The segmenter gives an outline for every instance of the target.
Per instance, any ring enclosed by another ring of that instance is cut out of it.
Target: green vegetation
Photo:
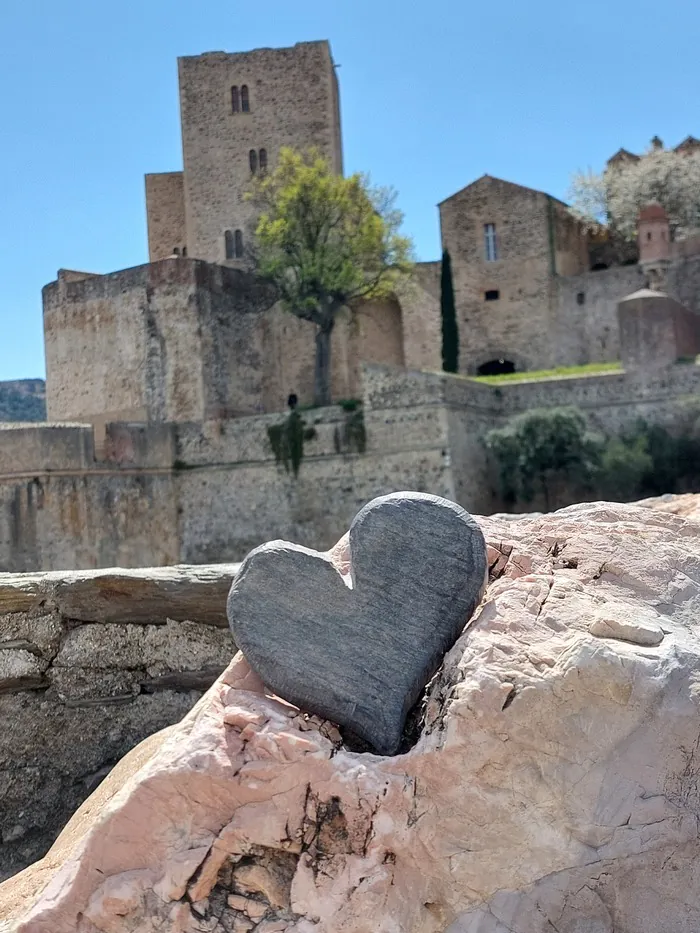
[[[443,371],[454,373],[458,372],[459,348],[459,341],[450,254],[446,249],[443,253],[441,269],[441,308],[442,330],[442,357]]]
[[[346,415],[342,427],[336,427],[334,433],[334,446],[337,453],[346,452],[364,453],[366,449],[366,431],[364,421],[364,413],[361,407],[344,408]]]
[[[593,363],[579,366],[561,367],[553,369],[527,372],[510,373],[501,375],[468,377],[480,382],[490,384],[497,384],[514,381],[534,381],[542,379],[593,375],[608,372],[622,372],[622,364],[618,361],[609,362]]]
[[[510,505],[530,503],[540,494],[546,510],[574,502],[586,495],[616,501],[631,501],[663,494],[700,489],[700,419],[698,415],[698,400],[692,400],[679,433],[673,434],[662,426],[649,424],[641,419],[618,436],[604,436],[590,431],[583,413],[574,408],[561,408],[532,410],[514,417],[503,427],[491,430],[483,440],[495,467],[500,495]]]
[[[0,383],[0,422],[41,422],[46,420],[46,404],[43,389],[38,388],[44,384],[36,380],[18,381],[4,385]]]
[[[291,469],[295,478],[298,474],[300,465],[303,458],[305,440],[312,440],[316,435],[315,428],[306,426],[298,411],[293,410],[285,421],[280,424],[269,426],[267,430],[269,441],[277,463],[282,463],[287,472]]]
[[[494,429],[487,434],[485,439],[486,447],[497,464],[501,495],[507,503],[530,502],[539,491],[544,497],[545,510],[552,507],[552,494],[557,483],[565,478],[569,483],[585,487],[592,482],[599,460],[599,447],[596,439],[588,430],[585,416],[575,408],[563,407],[548,409],[534,409],[512,418],[505,427]]]
[[[391,295],[412,268],[412,242],[399,233],[403,217],[394,207],[395,197],[391,190],[371,188],[368,179],[358,174],[346,177],[334,174],[326,160],[315,149],[303,154],[288,148],[282,148],[275,171],[256,176],[249,196],[260,210],[252,256],[258,275],[271,284],[286,310],[315,325],[316,341],[314,400],[317,405],[331,405],[331,335],[338,315],[359,300],[379,299]]]

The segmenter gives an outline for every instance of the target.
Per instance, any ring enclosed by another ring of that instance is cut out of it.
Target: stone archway
[[[517,370],[516,365],[513,361],[503,357],[497,357],[483,363],[478,367],[476,372],[477,376],[488,376],[501,375],[515,373]]]

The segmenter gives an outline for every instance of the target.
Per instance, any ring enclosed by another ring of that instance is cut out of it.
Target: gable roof
[[[484,175],[460,189],[438,203],[438,207],[459,196],[468,190],[493,183],[493,182],[522,191],[532,192],[546,196],[568,208],[567,204],[559,199],[537,189],[511,182],[497,177],[484,174]]]

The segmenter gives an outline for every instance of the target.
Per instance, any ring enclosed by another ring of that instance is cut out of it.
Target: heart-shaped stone
[[[451,501],[427,494],[404,492],[377,498],[364,507],[353,520],[349,534],[351,572],[343,578],[328,555],[282,541],[268,542],[248,554],[232,584],[227,603],[228,620],[236,643],[255,672],[280,697],[305,710],[335,722],[371,744],[381,754],[393,754],[398,748],[407,714],[480,602],[487,576],[486,545],[478,525],[466,511]]]

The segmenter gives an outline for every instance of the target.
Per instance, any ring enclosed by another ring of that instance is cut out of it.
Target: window
[[[489,223],[484,225],[485,255],[487,261],[494,261],[498,260],[496,233],[496,229],[495,224]]]
[[[174,247],[176,248],[173,248],[173,255],[178,256],[180,255],[180,250],[178,247]]]
[[[653,232],[649,231],[647,233],[647,241],[651,241],[652,239],[652,233]]]
[[[182,249],[182,256],[185,257],[187,256],[187,248],[185,245]]]
[[[249,152],[249,160],[250,170],[253,175],[257,172],[258,164],[258,156],[256,150],[252,149]]]
[[[585,304],[585,293],[583,292],[578,292],[576,298],[577,304],[581,306]]]
[[[240,101],[239,88],[236,86],[231,86],[231,105],[232,113],[238,113],[240,110]]]
[[[267,168],[267,154],[266,149],[262,148],[259,151],[259,169],[261,173],[265,172]]]
[[[494,301],[499,300],[500,296],[499,290],[487,290],[484,294],[485,301]]]
[[[243,237],[241,229],[237,229],[234,233],[230,230],[225,231],[224,237],[225,241],[225,257],[227,260],[243,258]]]
[[[243,85],[240,90],[241,102],[241,110],[246,113],[250,111],[249,94],[248,85]]]

